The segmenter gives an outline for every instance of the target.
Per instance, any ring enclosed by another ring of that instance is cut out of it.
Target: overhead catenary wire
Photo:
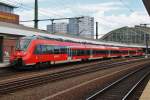
[[[15,1],[7,0],[7,3],[10,3],[15,5],[20,9],[18,10],[22,9],[27,11],[35,9],[34,8],[29,6]],[[40,14],[44,16],[50,17],[45,14],[42,13],[44,12],[39,11]]]
[[[132,8],[128,6],[123,0],[119,0],[123,5],[125,7],[132,13],[135,12],[133,9],[130,9]]]
[[[29,10],[33,10],[35,8],[28,5],[20,3],[15,1],[7,0],[7,3],[10,3],[15,5],[19,7],[19,9],[22,8],[20,9]],[[56,16],[62,17],[62,15],[59,15],[53,12],[49,12],[45,10],[41,9],[39,9],[39,14],[45,16],[46,17],[50,17],[50,15],[48,15],[49,13]],[[63,17],[64,17],[64,16],[63,15]]]
[[[80,17],[70,17],[58,18],[54,18],[42,19],[37,20],[40,21],[44,21],[51,20],[49,21],[59,20],[72,19],[73,18],[80,19],[84,17],[82,16]],[[20,21],[23,22],[30,22],[35,20],[29,20],[27,21]]]

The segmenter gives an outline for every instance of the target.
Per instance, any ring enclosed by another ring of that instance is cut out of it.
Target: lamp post
[[[148,58],[148,34],[146,32],[145,37],[146,49],[146,53],[145,58]]]

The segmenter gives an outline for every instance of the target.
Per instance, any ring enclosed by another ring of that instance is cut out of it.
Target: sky
[[[145,23],[150,23],[150,18],[142,2],[142,0],[38,0],[39,2],[39,19],[56,18],[73,17],[86,16],[90,16],[95,18],[94,20],[98,22],[99,22],[99,35],[100,37],[109,32],[115,29],[120,28],[126,26],[132,27],[135,25],[137,25]],[[0,1],[9,3],[17,6],[18,8],[15,9],[15,13],[20,15],[20,19],[21,21],[28,20],[33,20],[34,16],[34,0],[0,0]],[[39,22],[39,28],[44,30],[45,28],[46,30],[46,25],[50,24],[51,22],[49,21],[45,21],[47,22]],[[20,23],[28,26],[33,27],[33,22],[28,22],[26,23]],[[66,22],[68,22],[65,20],[61,20],[63,21],[55,21],[55,23]]]

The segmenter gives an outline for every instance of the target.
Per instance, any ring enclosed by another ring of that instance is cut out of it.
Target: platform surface
[[[0,68],[4,67],[8,67],[9,65],[9,63],[7,62],[3,63],[0,63]]]
[[[144,90],[139,100],[150,100],[150,81],[149,81]]]

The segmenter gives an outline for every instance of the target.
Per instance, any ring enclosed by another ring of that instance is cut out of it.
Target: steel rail
[[[126,75],[121,78],[110,84],[104,88],[93,94],[87,98],[85,99],[88,100],[95,100],[97,96],[108,90],[108,89],[121,82],[129,77],[134,74],[140,71],[146,67],[142,68],[141,68],[134,71]],[[128,94],[127,92],[125,96],[123,96],[122,100],[125,100],[128,96],[139,83],[139,81],[129,90]],[[150,73],[150,72],[147,72],[140,80],[141,82],[143,78],[147,76],[146,75]]]
[[[135,84],[130,90],[122,99],[122,100],[126,100],[133,91],[136,87],[137,89],[137,85],[138,87],[139,85],[150,73],[150,71],[148,72]]]

